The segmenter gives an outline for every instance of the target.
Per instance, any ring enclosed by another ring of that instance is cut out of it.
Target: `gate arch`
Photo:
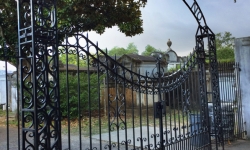
[[[208,91],[205,89],[202,97],[206,97],[211,96],[212,98],[213,110],[214,118],[213,122],[214,122],[214,133],[210,132],[215,136],[216,149],[218,149],[218,145],[222,144],[223,150],[224,148],[223,130],[222,119],[222,115],[221,106],[219,85],[218,64],[216,54],[216,48],[215,35],[212,31],[208,26],[206,22],[205,18],[198,4],[195,0],[194,1],[192,5],[190,5],[184,0],[183,1],[187,6],[195,18],[198,24],[198,26],[196,34],[196,43],[197,55],[202,59],[198,66],[199,66],[199,70],[200,69],[204,68],[205,60],[209,60],[209,70],[211,78],[211,91]],[[208,48],[208,52],[206,53],[205,54],[204,43],[204,38],[207,38]],[[205,106],[205,109],[208,109],[207,106]],[[203,98],[200,99],[203,101]],[[204,74],[206,77],[205,73]]]
[[[159,55],[155,55],[156,64],[154,69],[146,71],[145,75],[141,75],[140,69],[132,67],[125,67],[125,62],[119,62],[117,58],[110,57],[87,37],[80,33],[70,33],[71,29],[58,30],[56,17],[56,0],[52,1],[18,1],[18,12],[20,20],[18,29],[19,35],[19,47],[21,70],[22,123],[22,148],[28,149],[126,149],[211,149],[211,140],[210,121],[208,110],[208,94],[212,94],[215,129],[216,149],[219,143],[223,144],[219,96],[217,63],[216,59],[215,36],[206,24],[205,19],[196,1],[190,6],[184,1],[191,11],[199,24],[196,35],[196,46],[184,65],[176,73],[167,75],[163,66],[165,60]],[[59,55],[66,55],[66,61],[69,55],[77,55],[77,64],[73,78],[77,78],[76,84],[71,83],[68,63],[64,66],[67,72],[60,75]],[[207,92],[206,84],[205,58],[210,61],[210,69],[212,80],[212,92]],[[208,38],[209,52],[205,54],[203,38]],[[44,16],[41,11],[44,8],[51,10],[50,17]],[[77,110],[77,120],[71,121],[73,108]],[[79,66],[80,60],[84,60],[87,65],[83,68]],[[74,132],[73,123],[77,122],[77,136]],[[65,42],[59,42],[57,38],[64,35]],[[61,75],[65,77],[66,82],[64,85],[60,80]],[[74,97],[77,102],[77,106],[72,107]],[[62,116],[62,108],[65,108],[66,116]],[[69,42],[69,37],[74,37],[74,43]],[[201,26],[200,20],[205,22],[205,26]],[[69,87],[77,91],[71,93]],[[65,119],[65,125],[60,121]],[[59,95],[66,92],[66,96]],[[103,110],[107,110],[106,117]]]

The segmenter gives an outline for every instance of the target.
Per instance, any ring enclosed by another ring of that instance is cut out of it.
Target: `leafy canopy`
[[[84,57],[78,57],[78,55],[76,54],[60,54],[59,56],[59,60],[64,64],[70,64],[78,66],[79,65],[81,67],[86,67],[87,65],[87,61],[82,58]]]
[[[86,0],[58,0],[58,14],[59,24],[62,26],[81,26],[81,31],[93,30],[100,34],[104,32],[106,27],[110,28],[113,26],[118,25],[120,32],[124,33],[128,36],[133,36],[139,34],[143,32],[140,8],[144,7],[147,1],[143,0]]]
[[[223,62],[230,62],[235,60],[234,55],[234,49],[233,45],[234,43],[234,39],[235,39],[230,32],[226,32],[222,33],[217,33],[216,36],[216,41],[217,57],[218,61]]]
[[[114,26],[119,26],[119,31],[123,33],[127,36],[133,36],[139,34],[143,32],[142,26],[143,22],[141,18],[141,11],[140,9],[146,5],[146,0],[57,0],[57,13],[58,25],[59,29],[65,27],[72,28],[72,32],[76,32],[89,31],[91,30],[101,34],[105,31],[105,28],[110,28]],[[10,50],[14,51],[18,36],[17,31],[18,26],[17,21],[17,4],[15,0],[0,0],[0,45],[2,46],[4,41],[5,41]],[[0,51],[4,51],[1,47]]]
[[[142,55],[146,56],[150,56],[153,52],[163,52],[159,49],[157,49],[150,45],[148,45],[145,47],[145,51],[142,52]]]
[[[125,54],[138,54],[138,50],[136,46],[136,45],[133,44],[135,43],[129,43],[126,49],[121,47],[115,47],[108,51],[108,55],[113,56],[121,56]]]

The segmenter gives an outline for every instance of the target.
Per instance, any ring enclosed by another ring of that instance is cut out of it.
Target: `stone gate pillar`
[[[239,62],[240,68],[241,69],[240,76],[240,85],[242,101],[243,116],[244,122],[246,122],[246,128],[247,134],[248,132],[247,138],[250,138],[250,123],[249,119],[250,113],[250,89],[249,91],[250,85],[250,68],[249,64],[250,60],[250,37],[242,37],[244,38],[239,38],[235,39],[235,58],[236,62]]]

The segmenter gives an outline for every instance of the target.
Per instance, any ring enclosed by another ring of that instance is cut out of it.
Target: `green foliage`
[[[11,0],[5,1],[1,0],[3,1],[0,1],[0,60],[8,60],[6,61],[13,63],[11,64],[16,64],[16,60],[15,55],[16,57],[15,50],[15,46],[17,42],[17,17],[16,6],[16,2]],[[5,53],[4,50],[4,41],[6,45]]]
[[[179,70],[180,68],[181,70],[181,64],[177,64],[176,67],[171,68],[167,71],[170,72],[175,72]]]
[[[235,39],[230,32],[225,32],[223,33],[217,33],[216,36],[216,41],[217,57],[218,61],[223,62],[231,62],[235,60],[234,55],[234,50],[233,46],[234,40]]]
[[[17,42],[17,26],[17,18],[16,1],[10,0],[1,0],[0,3],[0,45],[2,46],[4,41],[5,41],[7,46],[12,50],[14,51],[15,49],[15,45]],[[3,50],[2,48],[1,51]]]
[[[58,0],[58,10],[59,24],[62,26],[69,26],[73,25],[78,26],[80,25],[82,31],[93,30],[100,34],[104,32],[106,27],[110,28],[113,26],[118,25],[120,32],[124,33],[128,36],[133,36],[143,32],[142,26],[141,13],[140,8],[145,6],[146,2],[145,1],[131,0],[113,1],[115,0],[87,0],[89,1],[83,0]]]
[[[17,59],[15,51],[11,51],[10,48],[11,47],[6,47],[5,49],[2,45],[2,47],[0,47],[0,60],[5,60],[11,63],[11,64],[16,65],[17,63]]]
[[[219,50],[223,48],[229,48],[233,49],[233,47],[234,39],[235,39],[230,32],[225,32],[223,33],[217,33],[216,36],[216,46],[217,50]]]
[[[88,74],[86,73],[80,73],[79,76],[79,81],[78,79],[78,75],[76,75],[68,74],[68,80],[67,79],[66,73],[60,73],[60,99],[61,103],[60,108],[61,106],[62,117],[67,117],[68,111],[68,105],[70,109],[69,112],[70,118],[73,119],[77,118],[79,113],[81,114],[87,111],[92,110],[97,110],[99,107],[99,94],[98,96],[99,90],[98,92],[100,86],[98,83],[98,75],[96,74],[91,74],[88,79]],[[100,77],[100,81],[102,78],[104,77]]]
[[[78,64],[79,62],[79,66],[83,67],[86,66],[87,66],[87,64],[86,60],[83,60],[82,57],[78,57],[78,55],[72,54],[67,54],[69,55],[64,54],[60,54],[59,59],[60,60],[61,60],[63,64],[67,64],[67,58],[68,60],[68,64],[72,64],[78,66]]]
[[[119,47],[115,47],[108,51],[108,55],[113,56],[121,56],[125,54],[138,54],[138,50],[136,46],[135,47],[134,43],[129,43],[126,49],[124,48]]]
[[[157,49],[150,45],[148,45],[145,47],[145,51],[142,52],[142,55],[146,56],[150,56],[153,52],[163,52],[159,49]]]
[[[127,36],[132,36],[143,33],[141,14],[140,8],[144,7],[146,5],[146,1],[130,0],[115,1],[113,0],[74,0],[57,0],[57,12],[58,28],[61,29],[65,27],[72,29],[72,33],[76,32],[89,31],[91,30],[101,34],[105,31],[106,28],[110,28],[114,26],[119,26],[119,31],[123,33]],[[17,20],[17,2],[14,0],[0,0],[0,46],[5,41],[10,50],[13,51],[15,50],[15,46],[17,42],[18,33],[17,31],[18,27]],[[43,9],[43,14],[48,14],[50,10]],[[21,14],[20,20],[24,19],[24,14]],[[59,40],[63,40],[64,36],[59,36]],[[81,27],[79,28],[71,28],[73,27]]]
[[[217,58],[219,62],[231,62],[235,61],[234,52],[234,50],[230,48],[226,48],[228,47],[224,48],[223,48],[219,50],[217,50]]]

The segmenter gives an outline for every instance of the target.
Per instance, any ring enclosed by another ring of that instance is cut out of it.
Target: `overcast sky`
[[[106,29],[105,33],[101,35],[91,32],[89,34],[89,39],[94,42],[98,42],[101,49],[105,48],[110,49],[116,46],[126,48],[129,43],[133,42],[137,46],[140,55],[145,49],[146,45],[150,45],[163,51],[166,51],[168,47],[167,47],[166,43],[169,38],[172,42],[171,48],[176,51],[179,56],[185,56],[191,52],[195,45],[195,34],[197,27],[197,23],[193,16],[182,0],[148,0],[146,7],[142,9],[142,14],[144,33],[133,37],[126,37],[125,34],[119,32],[117,27],[113,27],[112,29]],[[207,24],[211,28],[214,33],[224,32],[226,31],[231,32],[233,36],[237,38],[250,36],[250,0],[237,0],[237,3],[234,3],[234,0],[197,0],[197,1],[201,8],[206,19]],[[193,3],[193,0],[185,0],[189,3]]]

